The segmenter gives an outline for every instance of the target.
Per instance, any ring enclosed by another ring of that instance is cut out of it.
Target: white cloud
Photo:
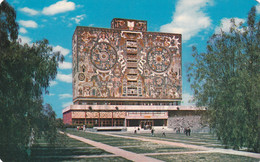
[[[73,105],[73,102],[65,102],[67,103],[62,103],[62,107],[64,107],[64,108],[68,106]]]
[[[193,96],[191,94],[187,93],[183,93],[182,96],[182,105],[185,106],[195,106],[195,104],[196,103],[192,102]]]
[[[70,94],[60,94],[59,97],[61,99],[70,98],[74,97]]]
[[[68,75],[60,73],[58,73],[56,79],[57,77],[57,80],[68,83],[72,83],[72,74],[68,74]]]
[[[208,5],[209,5],[211,0],[193,0],[195,1],[187,0],[179,0],[176,6],[176,10],[173,14],[171,23],[161,26],[160,30],[161,32],[178,33],[182,34],[182,38],[184,41],[188,40],[192,37],[199,33],[202,29],[204,29],[208,28],[211,24],[211,20],[203,11],[204,8]]]
[[[230,30],[230,28],[232,24],[230,20],[232,19],[230,18],[225,18],[221,19],[221,25],[217,27],[216,26],[215,32],[216,34],[220,34],[221,32],[221,30],[225,32],[229,32]],[[235,22],[235,26],[236,24],[238,27],[239,23],[243,22],[242,23],[246,22],[245,21],[245,19],[238,18],[234,18]]]
[[[54,96],[56,94],[51,93],[47,94],[50,96]]]
[[[26,44],[31,44],[31,40],[32,42],[31,38],[24,36],[18,35],[18,41],[22,44],[28,43]]]
[[[25,27],[30,28],[37,28],[38,26],[38,25],[35,21],[31,20],[26,20],[28,21],[22,20],[20,20],[19,23],[20,24]]]
[[[19,10],[33,16],[39,14],[39,11],[32,9],[31,9],[27,7],[23,7],[25,8],[20,8]]]
[[[27,32],[28,31],[24,28],[22,26],[19,30],[20,33],[26,34]]]
[[[43,8],[43,9],[42,13],[46,15],[54,15],[56,14],[65,12],[75,10],[75,3],[71,2],[67,2],[67,0],[61,0],[63,1],[59,1],[52,5],[51,5],[48,7]]]
[[[260,14],[260,1],[258,5],[256,5],[256,13],[259,14]]]
[[[73,18],[70,19],[73,20],[74,20],[76,24],[79,24],[81,20],[82,21],[86,16],[86,14],[81,14],[83,15],[79,15]]]
[[[72,63],[71,62],[67,62],[63,61],[62,63],[59,63],[59,68],[62,69],[71,69],[72,67]]]
[[[57,81],[50,81],[50,87],[57,85]]]
[[[53,47],[53,51],[56,52],[60,51],[63,56],[67,56],[65,55],[69,54],[70,50],[68,49],[66,49],[58,45],[58,46]]]
[[[198,43],[191,43],[193,44],[189,44],[188,47],[198,46]]]

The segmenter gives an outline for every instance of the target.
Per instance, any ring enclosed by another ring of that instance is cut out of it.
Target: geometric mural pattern
[[[130,20],[126,19],[120,20],[116,19],[112,21],[112,29],[88,27],[77,27],[73,36],[73,99],[82,97],[85,98],[115,98],[119,99],[132,98],[138,98],[151,99],[155,98],[166,99],[182,99],[182,85],[181,62],[181,35],[168,33],[146,32],[147,25],[146,21]]]

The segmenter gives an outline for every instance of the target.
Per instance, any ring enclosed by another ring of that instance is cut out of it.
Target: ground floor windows
[[[144,129],[148,129],[152,127],[153,126],[166,126],[167,124],[167,119],[125,119],[116,119],[108,118],[104,119],[105,118],[101,119],[72,119],[73,125],[85,125],[89,127],[98,127],[119,126],[134,127],[132,126],[139,127]]]
[[[104,119],[73,119],[72,121],[73,125],[85,125],[91,127],[97,127],[114,126],[124,126],[124,123],[125,119],[117,119],[108,118]]]
[[[134,126],[139,127],[145,129],[149,129],[153,126],[166,126],[167,124],[167,119],[128,119],[130,120],[125,120],[127,121],[127,125],[126,126],[130,127]]]
[[[167,101],[163,102],[153,101],[99,101],[95,102],[91,101],[77,101],[73,104],[86,105],[162,105],[173,106],[177,106],[181,104],[181,102],[179,101]],[[135,91],[128,89],[127,90],[125,86],[123,90],[125,94],[128,93],[128,96],[137,96],[137,89],[134,89]],[[92,94],[96,93],[95,89],[94,88]],[[140,90],[141,89],[138,89],[138,93]]]

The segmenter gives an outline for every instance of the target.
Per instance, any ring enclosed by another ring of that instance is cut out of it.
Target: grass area
[[[118,157],[101,157],[97,158],[90,158],[79,160],[79,159],[75,161],[80,162],[84,162],[88,161],[93,162],[131,162],[131,161],[124,158]]]
[[[224,161],[236,161],[240,162],[245,161],[259,161],[259,159],[251,158],[243,156],[233,155],[219,153],[215,153],[195,152],[200,150],[193,149],[167,145],[159,144],[151,142],[147,142],[134,139],[128,139],[120,137],[115,137],[107,135],[73,130],[67,130],[67,134],[68,133],[102,143],[121,148],[122,149],[139,154],[149,154],[145,156],[148,156],[165,161]],[[39,140],[37,144],[36,143],[32,149],[32,161],[92,161],[96,162],[105,161],[129,161],[121,157],[116,156],[110,153],[66,136],[60,135],[59,139],[60,143],[55,146],[50,146],[42,139]],[[166,137],[162,137],[159,133],[154,136],[156,137],[151,137],[149,133],[143,134],[119,133],[115,134],[121,135],[138,137],[143,138],[147,138],[170,141],[191,144],[196,145],[200,145],[212,147],[219,147],[220,143],[218,141],[215,137],[208,134],[193,134],[188,137],[183,134],[166,134]],[[194,152],[187,154],[181,152],[183,152]]]
[[[58,140],[63,142],[57,144],[53,146],[48,145],[44,139],[38,139],[36,144],[32,147],[31,152],[31,161],[90,161],[101,161],[99,160],[106,161],[114,161],[114,159],[118,161],[125,161],[126,159],[119,157],[109,157],[93,158],[89,158],[79,157],[81,156],[106,155],[110,155],[112,154],[101,149],[99,149],[87,144],[63,135],[58,135]]]
[[[69,133],[79,136],[95,141],[101,142],[105,144],[107,144],[113,146],[119,147],[120,146],[138,146],[152,144],[154,143],[148,142],[146,142],[132,139],[128,139],[116,137],[108,136],[100,134],[92,133],[87,133],[80,131],[76,131],[70,130],[66,132]]]
[[[163,145],[150,142],[147,142],[133,139],[129,139],[117,137],[108,136],[100,134],[92,133],[87,133],[79,131],[70,131],[67,133],[72,133],[72,134],[86,138],[106,144],[117,147],[121,147],[121,149],[125,149],[124,150],[133,152],[138,153],[152,153],[171,152],[191,151],[194,151],[194,149],[179,147]],[[123,146],[131,146],[129,147],[122,147]]]
[[[185,148],[181,147],[177,147],[161,145],[157,144],[159,145],[152,145],[152,147],[148,145],[148,146],[133,147],[127,148],[122,148],[125,150],[141,154],[144,153],[155,153],[172,152],[179,152],[194,151],[194,149]]]
[[[195,133],[190,135],[192,136],[187,136],[183,134],[168,133],[167,132],[166,137],[162,137],[160,133],[154,135],[156,136],[151,136],[150,133],[136,134],[127,133],[123,134],[119,134],[121,135],[137,137],[142,137],[156,139],[169,141],[176,142],[180,142],[182,143],[196,145],[209,147],[218,148],[223,148],[226,146],[221,145],[220,141],[217,140],[217,138],[210,134],[206,133]]]
[[[130,161],[124,158],[118,157],[104,157],[88,158],[82,158],[78,157],[80,158],[64,157],[55,157],[51,158],[48,158],[34,159],[31,161],[44,162],[87,162],[85,161],[92,162],[126,162]]]
[[[162,160],[168,162],[176,161],[177,162],[184,162],[182,161],[191,162],[203,162],[207,161],[210,162],[214,161],[233,162],[257,162],[260,160],[248,157],[233,155],[224,154],[218,153],[202,153],[200,154],[184,154],[166,155],[154,155],[149,157],[151,157]]]

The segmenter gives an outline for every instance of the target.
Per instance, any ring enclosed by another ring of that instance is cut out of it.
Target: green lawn
[[[114,137],[100,134],[85,132],[70,131],[69,133],[93,140],[101,142],[109,145],[116,146],[120,147],[122,149],[140,154],[151,153],[159,154],[157,155],[149,155],[149,156],[165,161],[232,161],[230,162],[237,161],[259,161],[259,159],[235,155],[224,154],[218,153],[196,153],[197,150],[192,149],[188,148],[177,147],[164,145],[154,143],[131,139],[127,139],[118,137]],[[145,134],[122,133],[114,133],[119,135],[137,137],[156,139],[177,142],[208,147],[215,148],[225,148],[221,144],[217,139],[217,138],[210,134],[206,133],[196,133],[190,135],[192,136],[187,136],[183,134],[167,133],[166,137],[162,137],[159,133],[152,137],[149,132]],[[175,152],[174,156],[170,154],[166,155],[158,155],[161,153],[167,153],[169,152]],[[180,152],[193,152],[193,154],[183,154]],[[181,154],[175,154],[179,152]]]
[[[126,133],[122,134],[118,134],[121,135],[137,137],[140,137],[156,139],[182,143],[196,145],[209,147],[218,148],[223,148],[226,146],[221,145],[220,141],[218,141],[216,137],[210,134],[206,133],[195,133],[190,135],[192,136],[187,136],[183,134],[170,133],[166,133],[166,137],[162,137],[160,133],[156,134],[154,135],[156,136],[152,136],[148,133],[138,134],[129,133]]]
[[[96,141],[113,146],[118,147],[127,151],[129,151],[137,153],[150,153],[167,152],[171,152],[190,151],[194,151],[194,149],[180,147],[168,146],[157,144],[155,143],[142,141],[133,139],[129,139],[117,137],[108,136],[100,134],[92,133],[87,133],[79,131],[80,132],[74,131],[70,131],[67,133],[73,133],[73,134]],[[126,147],[129,146],[131,147]]]
[[[36,144],[34,144],[31,150],[31,161],[46,161],[50,162],[55,161],[116,161],[126,161],[126,159],[119,157],[102,157],[86,158],[83,156],[93,156],[104,155],[104,156],[108,155],[112,155],[112,154],[101,149],[96,148],[92,146],[79,141],[60,134],[58,138],[61,142],[53,146],[49,146],[44,139],[38,139]]]
[[[122,149],[133,152],[140,154],[147,153],[156,153],[173,152],[181,152],[192,151],[196,151],[193,149],[185,148],[181,147],[177,147],[161,145],[157,144],[159,145],[155,145],[149,146],[150,145],[144,146],[134,147],[124,148]]]
[[[88,158],[80,157],[76,158],[68,157],[53,157],[51,158],[42,158],[32,159],[33,162],[35,161],[36,162],[126,162],[130,161],[124,158],[118,157],[104,157]]]
[[[199,154],[183,154],[165,155],[160,155],[150,156],[150,157],[162,160],[168,162],[207,162],[257,162],[260,160],[248,157],[233,155],[224,154],[218,153],[201,153]]]
[[[215,153],[195,152],[200,150],[166,145],[132,139],[128,139],[120,137],[114,137],[102,134],[98,134],[94,133],[78,131],[74,130],[68,130],[65,132],[72,134],[83,137],[88,139],[124,149],[124,150],[132,152],[139,154],[147,154],[147,156],[165,161],[195,161],[210,161],[226,161],[231,162],[254,161],[258,161],[260,160],[243,156]],[[110,153],[79,141],[68,137],[63,135],[59,135],[59,143],[54,146],[49,146],[43,139],[39,139],[37,143],[33,146],[31,154],[32,156],[32,161],[92,161],[96,162],[105,161],[112,161],[110,162],[119,161],[129,161],[121,157],[116,156]],[[143,134],[121,133],[115,133],[121,135],[155,139],[162,140],[184,143],[203,146],[212,147],[223,147],[217,139],[213,136],[209,134],[193,134],[188,137],[183,134],[166,134],[166,137],[162,137],[161,134],[155,134],[155,137],[151,137],[149,133]],[[188,154],[182,153],[183,152],[193,152]]]
[[[151,142],[147,142],[131,139],[121,138],[109,136],[103,135],[102,134],[90,133],[89,132],[87,133],[80,131],[74,131],[70,130],[66,132],[69,133],[71,133],[75,135],[79,136],[95,141],[101,142],[105,144],[107,144],[113,146],[119,147],[120,146],[139,146],[143,145],[152,144]]]

